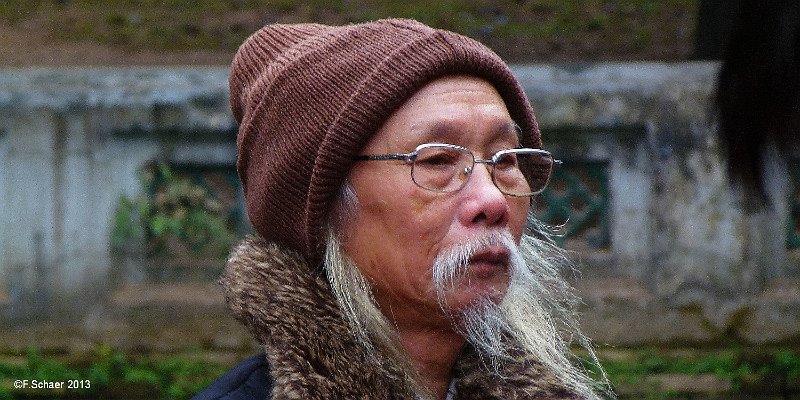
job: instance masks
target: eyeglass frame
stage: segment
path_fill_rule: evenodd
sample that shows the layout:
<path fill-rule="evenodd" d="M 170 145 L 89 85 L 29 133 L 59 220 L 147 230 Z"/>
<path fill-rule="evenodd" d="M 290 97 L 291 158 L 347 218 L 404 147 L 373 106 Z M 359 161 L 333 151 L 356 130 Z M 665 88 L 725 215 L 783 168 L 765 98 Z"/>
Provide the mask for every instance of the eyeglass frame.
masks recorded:
<path fill-rule="evenodd" d="M 471 150 L 463 146 L 444 143 L 427 143 L 417 146 L 413 152 L 407 153 L 395 153 L 364 155 L 354 156 L 353 161 L 383 161 L 398 160 L 412 163 L 411 177 L 413 182 L 420 188 L 431 191 L 441 193 L 453 193 L 462 189 L 466 184 L 474 171 L 475 164 L 484 164 L 491 165 L 490 175 L 493 183 L 498 190 L 505 195 L 515 197 L 531 197 L 540 194 L 546 189 L 553 174 L 553 167 L 557 165 L 562 165 L 562 161 L 553 157 L 551 153 L 543 149 L 525 148 L 517 148 L 501 150 L 493 154 L 490 159 L 478 159 Z M 465 152 L 469 154 L 473 161 L 472 165 L 469 170 L 468 176 L 457 189 L 451 190 L 440 190 L 428 188 L 419 184 L 414 177 L 413 173 L 415 160 L 420 151 L 429 147 L 443 147 Z M 548 156 L 552 161 L 552 165 L 546 181 L 541 190 L 524 195 L 509 193 L 500 188 L 496 180 L 495 171 L 495 166 L 499 158 L 506 154 L 519 151 L 521 150 L 528 151 Z"/>

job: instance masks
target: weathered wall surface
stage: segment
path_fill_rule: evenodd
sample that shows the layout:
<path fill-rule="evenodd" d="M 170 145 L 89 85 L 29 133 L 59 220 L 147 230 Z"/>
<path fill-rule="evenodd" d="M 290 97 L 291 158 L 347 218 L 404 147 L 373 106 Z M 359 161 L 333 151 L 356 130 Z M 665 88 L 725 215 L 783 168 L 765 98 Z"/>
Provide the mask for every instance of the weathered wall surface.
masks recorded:
<path fill-rule="evenodd" d="M 740 200 L 728 188 L 723 161 L 716 142 L 710 108 L 716 65 L 708 63 L 608 64 L 582 66 L 521 66 L 514 69 L 530 97 L 542 127 L 546 147 L 566 158 L 604 161 L 608 167 L 608 246 L 580 249 L 582 278 L 575 281 L 585 300 L 583 321 L 592 338 L 602 343 L 713 342 L 732 337 L 757 343 L 796 340 L 800 335 L 800 291 L 798 267 L 787 256 L 785 227 L 789 216 L 787 166 L 775 161 L 768 181 L 774 208 L 746 214 Z M 108 291 L 111 260 L 109 246 L 113 210 L 120 195 L 133 196 L 140 189 L 136 171 L 151 160 L 231 166 L 235 160 L 234 125 L 227 103 L 227 69 L 176 69 L 0 70 L 0 305 L 10 316 L 16 308 L 39 297 L 54 298 L 87 291 Z"/>
<path fill-rule="evenodd" d="M 105 70 L 33 70 L 5 70 L 0 75 L 0 165 L 2 205 L 0 209 L 0 274 L 9 297 L 19 296 L 21 292 L 47 292 L 52 295 L 79 293 L 86 289 L 102 288 L 110 265 L 110 240 L 114 209 L 120 196 L 134 197 L 140 189 L 138 171 L 147 163 L 153 160 L 229 164 L 235 161 L 235 145 L 227 139 L 235 125 L 227 106 L 227 71 L 220 69 L 163 70 L 149 69 Z"/>
<path fill-rule="evenodd" d="M 517 70 L 546 133 L 548 128 L 569 125 L 584 127 L 607 126 L 610 133 L 589 139 L 575 151 L 585 154 L 600 152 L 610 162 L 609 189 L 610 257 L 601 258 L 583 274 L 592 277 L 577 284 L 584 289 L 587 304 L 585 322 L 597 337 L 617 343 L 637 343 L 651 341 L 714 341 L 732 337 L 755 342 L 787 340 L 800 334 L 800 315 L 797 310 L 797 266 L 787 263 L 786 224 L 789 219 L 789 182 L 786 166 L 773 158 L 767 179 L 773 208 L 756 212 L 744 212 L 744 201 L 730 189 L 715 134 L 711 108 L 716 65 L 707 63 L 606 65 L 565 68 L 546 66 L 523 67 Z M 642 125 L 641 133 L 614 133 L 614 126 Z M 568 145 L 561 152 L 577 147 Z"/>

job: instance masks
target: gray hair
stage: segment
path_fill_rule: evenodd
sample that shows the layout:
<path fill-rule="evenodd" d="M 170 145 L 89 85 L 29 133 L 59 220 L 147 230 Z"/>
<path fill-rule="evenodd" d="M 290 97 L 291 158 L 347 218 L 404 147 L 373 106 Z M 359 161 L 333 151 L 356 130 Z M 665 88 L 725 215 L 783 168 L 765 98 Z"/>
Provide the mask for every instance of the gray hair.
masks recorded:
<path fill-rule="evenodd" d="M 476 350 L 490 371 L 499 373 L 501 365 L 512 359 L 510 351 L 521 351 L 530 355 L 559 378 L 566 385 L 586 399 L 598 398 L 593 386 L 612 396 L 610 386 L 589 340 L 579 329 L 575 309 L 579 301 L 572 288 L 558 273 L 565 268 L 574 270 L 574 265 L 561 248 L 554 244 L 545 225 L 529 214 L 528 229 L 518 247 L 510 235 L 489 235 L 467 241 L 438 255 L 433 266 L 433 281 L 442 310 L 451 318 L 459 332 Z M 382 350 L 384 356 L 406 369 L 411 382 L 417 381 L 394 326 L 379 309 L 366 279 L 342 248 L 341 239 L 354 219 L 358 208 L 358 199 L 352 187 L 346 182 L 341 188 L 329 225 L 325 257 L 325 269 L 333 292 L 345 318 L 359 342 L 370 351 Z M 500 244 L 510 251 L 510 282 L 502 301 L 498 304 L 490 299 L 482 299 L 455 314 L 443 303 L 447 292 L 453 289 L 458 277 L 462 275 L 473 254 L 485 246 Z M 570 350 L 571 344 L 578 344 L 587 352 L 591 363 L 600 371 L 599 383 L 592 380 L 583 368 L 575 365 L 578 359 Z M 421 394 L 426 392 L 415 383 L 415 388 Z"/>
<path fill-rule="evenodd" d="M 345 320 L 348 324 L 357 342 L 371 354 L 376 368 L 384 369 L 389 364 L 400 367 L 405 374 L 404 379 L 420 399 L 431 397 L 429 391 L 419 383 L 419 378 L 415 372 L 402 346 L 399 336 L 391 323 L 379 309 L 368 281 L 343 249 L 341 239 L 344 230 L 340 228 L 350 225 L 355 218 L 358 206 L 356 194 L 349 183 L 345 182 L 340 190 L 328 224 L 324 262 L 324 268 L 333 293 Z"/>

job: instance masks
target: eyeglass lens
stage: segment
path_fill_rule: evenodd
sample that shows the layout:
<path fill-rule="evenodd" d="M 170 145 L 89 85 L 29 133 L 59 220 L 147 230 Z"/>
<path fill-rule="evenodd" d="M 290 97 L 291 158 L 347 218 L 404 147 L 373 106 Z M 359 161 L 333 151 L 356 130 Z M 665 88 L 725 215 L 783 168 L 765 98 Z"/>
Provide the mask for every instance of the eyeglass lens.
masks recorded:
<path fill-rule="evenodd" d="M 465 184 L 471 174 L 474 167 L 474 157 L 468 150 L 445 146 L 430 146 L 418 149 L 412 168 L 412 178 L 416 184 L 425 189 L 442 192 L 450 192 L 458 190 Z M 537 194 L 545 188 L 549 179 L 553 163 L 552 157 L 544 153 L 527 150 L 510 150 L 501 152 L 494 158 L 493 179 L 496 186 L 504 193 L 516 196 L 528 196 Z"/>

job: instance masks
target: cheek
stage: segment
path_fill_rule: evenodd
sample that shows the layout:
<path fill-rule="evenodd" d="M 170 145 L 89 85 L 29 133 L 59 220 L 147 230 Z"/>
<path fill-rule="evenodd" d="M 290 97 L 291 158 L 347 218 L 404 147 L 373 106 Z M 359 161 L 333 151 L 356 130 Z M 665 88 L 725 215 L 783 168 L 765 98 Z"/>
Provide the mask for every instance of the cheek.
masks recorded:
<path fill-rule="evenodd" d="M 405 194 L 409 200 L 408 215 L 404 216 L 402 220 L 408 227 L 410 231 L 414 231 L 418 237 L 420 239 L 437 243 L 444 237 L 451 227 L 452 223 L 455 219 L 455 215 L 456 206 L 447 202 L 447 196 L 439 196 L 435 193 L 429 192 L 421 192 L 420 188 L 416 190 Z"/>
<path fill-rule="evenodd" d="M 403 261 L 412 265 L 428 265 L 439 251 L 442 242 L 450 230 L 455 217 L 456 206 L 446 202 L 447 196 L 437 196 L 437 193 L 425 191 L 414 186 L 413 188 L 404 188 L 393 191 L 393 202 L 384 204 L 388 208 L 382 215 L 383 220 L 374 222 L 383 224 L 384 232 L 376 233 L 374 240 L 378 241 L 393 242 L 390 247 L 403 254 Z"/>
<path fill-rule="evenodd" d="M 357 213 L 355 226 L 357 226 L 355 234 L 361 247 L 358 251 L 374 254 L 379 253 L 386 257 L 391 257 L 398 253 L 411 251 L 427 235 L 431 225 L 431 217 L 427 211 L 430 201 L 420 197 L 414 188 L 403 186 L 402 182 L 392 182 L 395 184 L 383 185 L 379 189 L 375 186 L 369 188 L 369 195 L 359 195 L 359 209 Z"/>
<path fill-rule="evenodd" d="M 509 202 L 510 210 L 510 217 L 509 226 L 513 235 L 518 239 L 521 237 L 527 222 L 527 217 L 530 210 L 530 198 L 522 198 L 516 199 L 516 198 Z"/>

